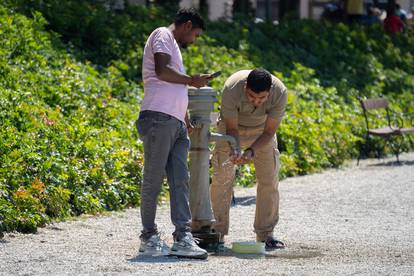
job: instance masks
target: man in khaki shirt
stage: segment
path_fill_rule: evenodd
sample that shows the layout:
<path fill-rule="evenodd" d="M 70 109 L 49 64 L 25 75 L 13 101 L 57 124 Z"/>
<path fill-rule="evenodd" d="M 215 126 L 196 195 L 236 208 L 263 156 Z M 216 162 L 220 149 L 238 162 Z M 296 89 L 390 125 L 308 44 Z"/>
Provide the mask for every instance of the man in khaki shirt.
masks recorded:
<path fill-rule="evenodd" d="M 213 153 L 213 175 L 211 189 L 211 197 L 214 214 L 216 221 L 213 228 L 223 236 L 228 234 L 229 224 L 229 212 L 232 195 L 232 189 L 235 178 L 235 165 L 241 165 L 253 161 L 255 166 L 257 181 L 257 188 L 256 211 L 254 225 L 257 241 L 266 242 L 266 250 L 272 250 L 285 247 L 284 243 L 276 239 L 273 235 L 274 228 L 278 221 L 279 215 L 278 173 L 279 169 L 279 152 L 277 148 L 276 132 L 284 115 L 287 98 L 286 88 L 281 81 L 264 69 L 238 71 L 228 78 L 223 89 L 220 119 L 218 126 L 219 133 L 230 135 L 234 137 L 244 151 L 232 151 L 226 142 L 218 142 Z"/>

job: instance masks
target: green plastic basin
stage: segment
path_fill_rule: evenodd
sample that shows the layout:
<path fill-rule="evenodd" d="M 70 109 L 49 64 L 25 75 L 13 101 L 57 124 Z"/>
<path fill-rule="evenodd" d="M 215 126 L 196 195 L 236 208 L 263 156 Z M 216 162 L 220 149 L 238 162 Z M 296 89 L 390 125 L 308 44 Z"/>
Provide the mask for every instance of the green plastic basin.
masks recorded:
<path fill-rule="evenodd" d="M 243 254 L 264 254 L 265 252 L 265 244 L 262 242 L 257 242 L 245 241 L 243 242 L 233 242 L 232 245 L 232 251 L 236 253 Z"/>

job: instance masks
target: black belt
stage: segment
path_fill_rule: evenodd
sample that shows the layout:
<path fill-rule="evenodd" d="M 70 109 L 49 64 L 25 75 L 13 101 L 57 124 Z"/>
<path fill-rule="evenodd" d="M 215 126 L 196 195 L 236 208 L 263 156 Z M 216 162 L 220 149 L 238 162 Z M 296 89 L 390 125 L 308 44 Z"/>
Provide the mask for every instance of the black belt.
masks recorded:
<path fill-rule="evenodd" d="M 171 118 L 176 118 L 168 114 L 161 112 L 149 110 L 144 110 L 139 113 L 139 118 L 144 118 L 148 116 L 155 115 L 161 115 L 166 117 L 170 119 Z"/>

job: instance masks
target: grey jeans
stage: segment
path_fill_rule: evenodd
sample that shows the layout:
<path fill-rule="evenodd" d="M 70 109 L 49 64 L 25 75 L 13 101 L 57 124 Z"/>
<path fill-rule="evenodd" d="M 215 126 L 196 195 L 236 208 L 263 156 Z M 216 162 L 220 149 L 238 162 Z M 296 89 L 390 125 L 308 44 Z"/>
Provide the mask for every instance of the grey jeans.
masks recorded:
<path fill-rule="evenodd" d="M 136 125 L 140 138 L 143 142 L 144 152 L 144 165 L 143 182 L 141 188 L 141 218 L 143 227 L 141 238 L 145 240 L 158 232 L 155 220 L 157 204 L 157 199 L 162 187 L 163 180 L 166 173 L 169 186 L 171 215 L 171 219 L 175 227 L 174 238 L 179 239 L 184 236 L 186 232 L 191 232 L 191 214 L 189 206 L 189 192 L 187 158 L 189 147 L 189 140 L 186 125 L 181 121 L 172 116 L 164 113 L 152 111 L 141 111 Z"/>

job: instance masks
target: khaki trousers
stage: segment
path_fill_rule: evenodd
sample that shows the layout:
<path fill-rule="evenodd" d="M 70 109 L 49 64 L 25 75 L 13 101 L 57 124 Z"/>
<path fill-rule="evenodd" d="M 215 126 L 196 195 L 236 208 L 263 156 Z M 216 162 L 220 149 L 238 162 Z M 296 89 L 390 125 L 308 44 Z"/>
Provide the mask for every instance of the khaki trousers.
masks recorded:
<path fill-rule="evenodd" d="M 278 190 L 279 154 L 277 147 L 277 137 L 275 135 L 273 140 L 256 152 L 253 160 L 255 168 L 257 181 L 257 187 L 256 208 L 254 224 L 254 230 L 256 234 L 257 241 L 263 241 L 267 237 L 273 235 L 273 231 L 279 219 L 279 194 Z M 223 236 L 228 234 L 229 226 L 229 212 L 231 203 L 233 186 L 235 179 L 235 166 L 229 160 L 230 148 L 226 142 L 218 142 L 213 153 L 212 161 L 213 169 L 213 174 L 211 188 L 211 198 L 213 210 L 216 221 L 213 228 Z M 263 132 L 263 128 L 257 128 L 239 127 L 240 144 L 242 148 L 248 148 Z M 225 134 L 225 127 L 223 122 L 219 122 L 218 129 L 218 133 Z"/>

